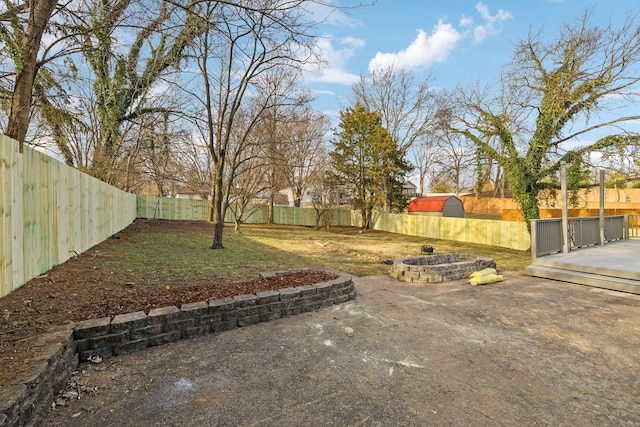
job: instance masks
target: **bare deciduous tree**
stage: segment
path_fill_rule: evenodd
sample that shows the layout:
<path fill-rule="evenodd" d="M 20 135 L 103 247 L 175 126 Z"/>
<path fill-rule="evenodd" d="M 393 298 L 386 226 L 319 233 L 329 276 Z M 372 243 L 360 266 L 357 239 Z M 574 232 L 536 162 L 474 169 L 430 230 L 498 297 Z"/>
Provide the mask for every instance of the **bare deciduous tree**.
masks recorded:
<path fill-rule="evenodd" d="M 262 148 L 258 143 L 248 144 L 245 150 L 245 159 L 238 166 L 233 182 L 229 199 L 229 210 L 233 216 L 235 224 L 234 229 L 235 233 L 240 233 L 241 224 L 245 222 L 248 218 L 268 203 L 268 199 L 258 197 L 268 192 L 269 188 L 269 183 L 266 178 L 265 173 L 268 166 L 268 160 L 261 154 Z"/>
<path fill-rule="evenodd" d="M 418 139 L 422 138 L 432 129 L 438 105 L 437 95 L 433 92 L 432 79 L 430 75 L 420 81 L 410 70 L 389 66 L 385 68 L 373 70 L 369 76 L 361 76 L 360 81 L 353 85 L 354 105 L 357 101 L 371 111 L 376 111 L 382 114 L 383 126 L 397 143 L 400 151 L 405 154 Z"/>
<path fill-rule="evenodd" d="M 176 182 L 198 195 L 199 199 L 206 200 L 210 199 L 213 168 L 213 163 L 209 149 L 203 137 L 199 135 L 189 134 L 185 134 L 184 137 L 174 142 L 174 147 L 176 170 L 174 177 Z"/>
<path fill-rule="evenodd" d="M 341 188 L 336 180 L 331 177 L 335 176 L 330 172 L 330 161 L 324 162 L 325 167 L 321 174 L 316 175 L 310 190 L 313 208 L 316 212 L 316 229 L 319 229 L 321 223 L 324 229 L 328 229 L 332 225 L 335 210 L 340 207 L 341 197 Z"/>
<path fill-rule="evenodd" d="M 274 202 L 276 194 L 287 186 L 291 172 L 289 169 L 292 151 L 295 147 L 296 139 L 291 132 L 295 132 L 294 124 L 298 119 L 299 110 L 304 109 L 309 102 L 309 96 L 297 86 L 298 70 L 291 68 L 274 73 L 270 72 L 265 73 L 260 78 L 260 93 L 268 95 L 272 100 L 261 99 L 259 94 L 257 101 L 262 104 L 268 103 L 268 107 L 256 127 L 255 132 L 263 148 L 261 153 L 267 160 L 265 164 L 265 175 L 268 186 L 267 190 L 269 194 L 268 207 L 268 222 L 273 223 Z"/>
<path fill-rule="evenodd" d="M 214 230 L 213 249 L 223 249 L 224 216 L 227 209 L 237 167 L 244 158 L 244 150 L 254 129 L 274 102 L 274 92 L 269 91 L 269 87 L 260 86 L 262 75 L 295 66 L 307 60 L 311 52 L 312 40 L 309 35 L 311 28 L 300 12 L 304 0 L 296 1 L 274 2 L 263 0 L 252 3 L 252 9 L 225 3 L 205 3 L 201 14 L 203 21 L 208 24 L 207 30 L 196 40 L 193 60 L 201 73 L 190 91 L 201 107 L 202 118 L 195 121 L 201 128 L 213 162 L 211 193 Z M 250 95 L 257 97 L 258 91 L 263 101 L 243 111 L 242 107 Z M 240 115 L 244 115 L 241 126 L 237 122 Z"/>
<path fill-rule="evenodd" d="M 451 132 L 446 132 L 441 137 L 436 148 L 435 165 L 434 175 L 437 176 L 437 180 L 447 182 L 452 192 L 459 195 L 463 188 L 469 185 L 473 177 L 473 169 L 475 165 L 475 147 L 468 141 Z"/>
<path fill-rule="evenodd" d="M 437 161 L 437 157 L 439 153 L 439 149 L 437 143 L 436 138 L 433 133 L 417 139 L 412 146 L 411 150 L 416 169 L 418 173 L 418 195 L 423 196 L 426 192 L 426 180 L 436 171 Z"/>
<path fill-rule="evenodd" d="M 184 59 L 186 50 L 197 36 L 204 31 L 202 22 L 198 15 L 199 8 L 194 0 L 183 3 L 163 1 L 153 5 L 140 0 L 119 0 L 115 2 L 94 1 L 87 5 L 87 16 L 78 16 L 76 26 L 83 29 L 80 36 L 83 55 L 93 74 L 93 90 L 97 106 L 96 115 L 98 129 L 94 142 L 90 172 L 95 176 L 109 183 L 117 183 L 117 177 L 111 172 L 119 161 L 123 146 L 122 128 L 130 121 L 134 121 L 142 115 L 168 111 L 168 107 L 155 102 L 153 106 L 146 102 L 160 78 Z M 134 38 L 130 44 L 122 44 L 117 36 Z"/>
<path fill-rule="evenodd" d="M 282 151 L 279 156 L 279 166 L 286 183 L 292 195 L 294 207 L 299 207 L 306 191 L 315 183 L 318 182 L 318 177 L 326 168 L 326 163 L 329 159 L 324 146 L 324 139 L 328 129 L 328 119 L 307 107 L 299 111 L 294 111 L 291 120 L 285 124 L 282 133 L 285 142 L 281 145 Z"/>
<path fill-rule="evenodd" d="M 640 117 L 626 114 L 620 108 L 627 108 L 637 101 L 640 93 L 637 89 L 640 82 L 640 28 L 637 24 L 637 13 L 628 14 L 625 22 L 618 29 L 612 26 L 600 27 L 590 23 L 590 17 L 587 11 L 577 23 L 563 27 L 556 40 L 546 42 L 540 34 L 532 34 L 516 46 L 513 62 L 503 75 L 500 93 L 494 96 L 469 88 L 459 91 L 459 97 L 463 108 L 456 120 L 459 130 L 502 167 L 511 191 L 521 207 L 527 221 L 539 217 L 538 194 L 543 190 L 554 185 L 553 181 L 562 161 L 580 170 L 586 154 L 597 150 L 616 149 L 637 144 L 640 136 L 625 129 L 624 124 Z M 497 139 L 504 151 L 498 150 L 491 142 Z"/>
<path fill-rule="evenodd" d="M 6 1 L 7 10 L 2 14 L 0 21 L 5 21 L 7 25 L 2 25 L 1 35 L 8 57 L 12 59 L 15 67 L 15 72 L 13 76 L 13 86 L 11 90 L 11 110 L 5 131 L 6 135 L 18 141 L 21 153 L 29 126 L 31 113 L 33 89 L 38 71 L 43 64 L 39 55 L 42 38 L 48 26 L 49 21 L 58 3 L 58 0 L 38 0 L 15 4 Z M 24 13 L 28 15 L 25 21 L 23 17 Z"/>

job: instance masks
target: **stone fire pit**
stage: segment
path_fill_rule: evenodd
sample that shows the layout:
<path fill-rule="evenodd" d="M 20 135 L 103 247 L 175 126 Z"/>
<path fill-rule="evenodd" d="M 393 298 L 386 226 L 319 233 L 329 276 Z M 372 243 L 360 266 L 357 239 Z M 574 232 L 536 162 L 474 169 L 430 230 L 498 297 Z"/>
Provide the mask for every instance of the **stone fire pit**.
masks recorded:
<path fill-rule="evenodd" d="M 406 282 L 413 283 L 436 283 L 467 278 L 472 272 L 488 268 L 495 268 L 496 264 L 492 258 L 479 256 L 473 254 L 455 253 L 448 254 L 439 254 L 426 256 L 410 257 L 396 259 L 393 264 L 389 273 L 390 277 Z"/>

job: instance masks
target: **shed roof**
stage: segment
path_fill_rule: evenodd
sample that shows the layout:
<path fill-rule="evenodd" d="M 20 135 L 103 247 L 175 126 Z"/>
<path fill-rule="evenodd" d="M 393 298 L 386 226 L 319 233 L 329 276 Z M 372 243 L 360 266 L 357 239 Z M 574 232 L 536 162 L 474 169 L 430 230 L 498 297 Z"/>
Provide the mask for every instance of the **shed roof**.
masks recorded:
<path fill-rule="evenodd" d="M 445 206 L 446 202 L 450 199 L 457 199 L 457 197 L 449 195 L 444 195 L 442 196 L 428 196 L 416 198 L 410 201 L 408 208 L 408 212 L 442 212 Z"/>

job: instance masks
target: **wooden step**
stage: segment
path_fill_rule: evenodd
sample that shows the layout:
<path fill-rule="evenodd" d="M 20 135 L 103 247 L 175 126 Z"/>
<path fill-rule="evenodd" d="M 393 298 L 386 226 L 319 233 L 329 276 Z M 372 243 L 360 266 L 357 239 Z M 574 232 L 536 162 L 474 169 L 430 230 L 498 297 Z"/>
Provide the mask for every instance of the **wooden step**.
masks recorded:
<path fill-rule="evenodd" d="M 626 292 L 640 294 L 640 280 L 629 279 L 622 277 L 617 277 L 567 269 L 536 264 L 535 263 L 528 266 L 525 271 L 525 274 L 536 277 L 539 277 L 601 288 Z"/>

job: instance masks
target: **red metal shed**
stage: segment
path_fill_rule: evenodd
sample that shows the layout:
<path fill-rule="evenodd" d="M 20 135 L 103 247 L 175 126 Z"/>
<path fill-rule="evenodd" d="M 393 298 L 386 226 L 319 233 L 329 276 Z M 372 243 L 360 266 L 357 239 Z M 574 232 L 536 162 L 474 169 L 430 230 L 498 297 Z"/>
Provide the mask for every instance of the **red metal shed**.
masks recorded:
<path fill-rule="evenodd" d="M 416 198 L 410 201 L 408 208 L 408 213 L 419 214 L 423 214 L 446 217 L 464 217 L 464 209 L 462 201 L 455 196 L 449 195 L 445 195 L 441 196 L 429 196 Z"/>

